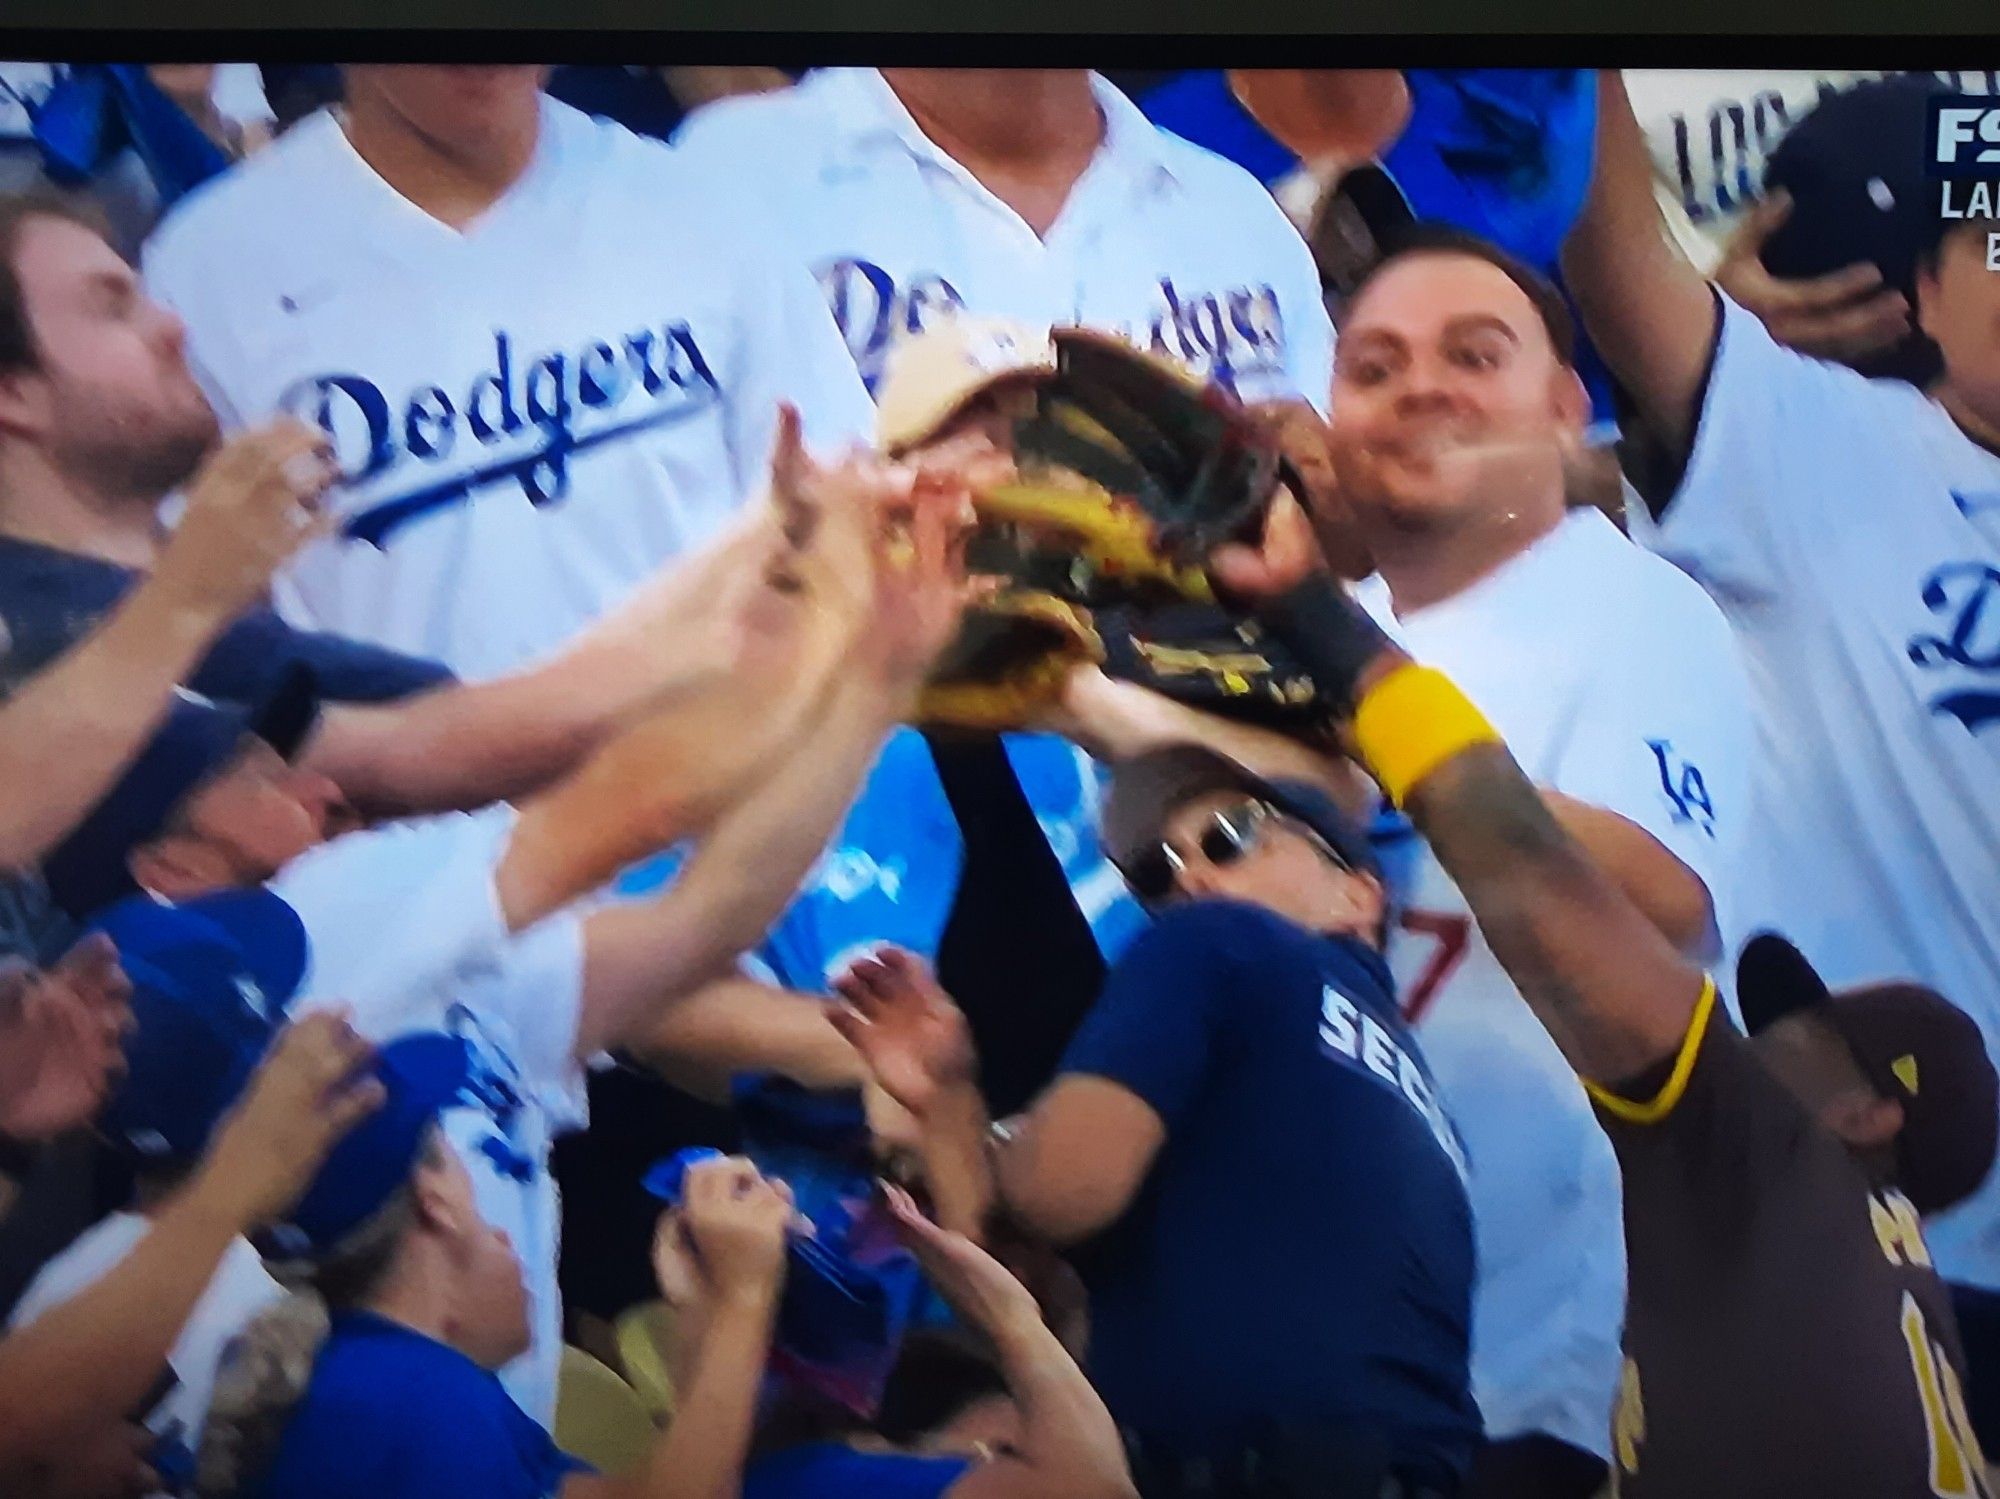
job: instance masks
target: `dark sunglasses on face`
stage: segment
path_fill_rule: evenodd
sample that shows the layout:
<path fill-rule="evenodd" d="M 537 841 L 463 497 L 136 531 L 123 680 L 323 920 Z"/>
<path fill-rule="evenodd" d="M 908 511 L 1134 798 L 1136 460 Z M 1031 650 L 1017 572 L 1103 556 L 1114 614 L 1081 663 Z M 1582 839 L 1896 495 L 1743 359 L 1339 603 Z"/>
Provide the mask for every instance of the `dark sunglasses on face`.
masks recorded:
<path fill-rule="evenodd" d="M 1272 823 L 1289 820 L 1276 808 L 1263 801 L 1247 799 L 1241 803 L 1213 811 L 1196 836 L 1195 846 L 1200 858 L 1215 869 L 1229 867 L 1260 847 Z M 1138 854 L 1119 869 L 1137 898 L 1149 906 L 1166 900 L 1173 892 L 1181 875 L 1193 860 L 1164 838 L 1159 844 Z M 1318 835 L 1303 829 L 1315 844 L 1342 869 L 1351 868 Z"/>

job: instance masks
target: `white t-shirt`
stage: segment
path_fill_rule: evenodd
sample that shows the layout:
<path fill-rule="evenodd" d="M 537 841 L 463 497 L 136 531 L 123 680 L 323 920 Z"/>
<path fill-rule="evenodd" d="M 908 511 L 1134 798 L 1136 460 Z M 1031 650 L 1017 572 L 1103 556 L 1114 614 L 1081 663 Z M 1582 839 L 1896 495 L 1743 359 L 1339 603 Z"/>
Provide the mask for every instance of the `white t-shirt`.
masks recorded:
<path fill-rule="evenodd" d="M 470 679 L 500 675 L 559 646 L 668 560 L 708 540 L 763 483 L 779 401 L 799 406 L 808 442 L 822 451 L 867 435 L 872 413 L 810 279 L 780 258 L 731 201 L 692 181 L 662 144 L 544 99 L 540 144 L 524 176 L 466 231 L 453 230 L 404 199 L 360 158 L 331 112 L 319 113 L 179 206 L 147 246 L 147 286 L 187 321 L 189 357 L 229 426 L 288 410 L 333 431 L 347 482 L 335 495 L 341 529 L 286 569 L 275 590 L 282 611 L 299 623 L 439 658 Z"/>
<path fill-rule="evenodd" d="M 1779 347 L 1754 317 L 1724 298 L 1724 320 L 1688 471 L 1659 528 L 1635 514 L 1633 533 L 1691 573 L 1723 607 L 1747 655 L 1756 717 L 1758 786 L 1747 870 L 1765 915 L 1837 986 L 1900 976 L 1929 984 L 1971 1014 L 2000 1056 L 2000 457 L 1973 443 L 1938 404 L 1900 381 L 1874 381 Z M 1938 1268 L 1950 1279 L 2000 1289 L 2000 1177 L 1991 1176 L 1975 1198 L 1925 1225 Z"/>
<path fill-rule="evenodd" d="M 1101 78 L 1093 78 L 1106 138 L 1044 238 L 926 135 L 875 69 L 826 69 L 783 92 L 716 102 L 689 119 L 676 139 L 676 152 L 718 183 L 751 184 L 785 253 L 811 267 L 871 391 L 895 340 L 959 309 L 1043 326 L 1081 324 L 1112 330 L 1218 379 L 1249 401 L 1301 393 L 1323 412 L 1330 395 L 1332 332 L 1310 252 L 1267 191 L 1243 169 L 1154 127 L 1129 100 Z"/>
<path fill-rule="evenodd" d="M 213 1278 L 195 1305 L 167 1357 L 174 1385 L 146 1418 L 146 1426 L 163 1443 L 179 1444 L 188 1455 L 197 1450 L 212 1400 L 215 1377 L 228 1343 L 258 1314 L 284 1296 L 283 1288 L 268 1274 L 254 1247 L 240 1238 L 228 1247 Z M 140 1214 L 123 1211 L 100 1221 L 41 1269 L 8 1320 L 11 1328 L 25 1327 L 94 1286 L 135 1250 L 150 1230 L 150 1221 Z"/>
<path fill-rule="evenodd" d="M 1748 824 L 1750 715 L 1743 672 L 1723 616 L 1698 588 L 1627 541 L 1599 511 L 1579 508 L 1533 546 L 1455 597 L 1396 619 L 1380 577 L 1360 585 L 1361 602 L 1420 660 L 1444 670 L 1489 717 L 1532 782 L 1621 815 L 1652 834 L 1706 882 L 1725 931 L 1733 910 L 1727 879 Z M 1491 1436 L 1541 1431 L 1608 1457 L 1611 1406 L 1620 1373 L 1625 1267 L 1618 1165 L 1580 1084 L 1473 924 L 1467 902 L 1428 848 L 1417 842 L 1384 855 L 1400 903 L 1388 953 L 1402 1002 L 1466 1146 L 1480 1265 L 1472 1337 L 1473 1387 Z"/>
<path fill-rule="evenodd" d="M 498 806 L 482 812 L 413 820 L 339 838 L 294 861 L 268 886 L 298 912 L 309 939 L 309 965 L 292 1013 L 335 1001 L 352 1005 L 356 1030 L 378 1043 L 418 1029 L 447 1030 L 473 1042 L 474 1074 L 468 1088 L 443 1116 L 445 1130 L 467 1167 L 484 1219 L 506 1231 L 522 1262 L 528 1292 L 532 1346 L 500 1374 L 515 1402 L 544 1425 L 552 1423 L 562 1340 L 557 1268 L 560 1237 L 560 1198 L 547 1164 L 552 1138 L 587 1123 L 583 1067 L 574 1055 L 584 979 L 581 917 L 560 913 L 515 936 L 507 932 L 492 879 L 515 821 L 513 808 Z"/>
<path fill-rule="evenodd" d="M 1865 80 L 1885 76 L 1884 71 L 1847 71 L 1696 69 L 1626 69 L 1622 76 L 1654 163 L 1656 195 L 1682 248 L 1705 274 L 1713 271 L 1727 240 L 1747 209 L 1761 198 L 1767 159 L 1782 137 L 1828 94 L 1841 92 Z M 2000 72 L 1939 72 L 1949 86 L 1966 93 L 2000 93 Z"/>

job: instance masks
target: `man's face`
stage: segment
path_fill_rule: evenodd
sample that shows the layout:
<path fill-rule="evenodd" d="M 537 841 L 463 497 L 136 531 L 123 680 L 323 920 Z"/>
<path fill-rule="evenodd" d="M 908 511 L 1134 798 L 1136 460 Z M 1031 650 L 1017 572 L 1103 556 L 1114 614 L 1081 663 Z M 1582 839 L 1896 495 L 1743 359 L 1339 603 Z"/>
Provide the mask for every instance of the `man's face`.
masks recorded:
<path fill-rule="evenodd" d="M 1166 819 L 1160 836 L 1180 862 L 1172 898 L 1220 898 L 1258 905 L 1313 931 L 1372 937 L 1382 916 L 1382 891 L 1373 877 L 1341 868 L 1309 831 L 1281 815 L 1250 812 L 1255 803 L 1241 791 L 1217 790 L 1196 795 L 1177 806 Z M 1232 837 L 1217 824 L 1219 816 L 1248 836 Z"/>
<path fill-rule="evenodd" d="M 1577 377 L 1558 357 L 1533 302 L 1503 271 L 1472 255 L 1441 252 L 1413 254 L 1381 271 L 1349 307 L 1338 340 L 1330 428 L 1341 467 L 1342 491 L 1363 526 L 1391 525 L 1418 530 L 1452 526 L 1524 492 L 1524 485 L 1560 495 L 1563 455 L 1578 444 L 1588 403 Z"/>
<path fill-rule="evenodd" d="M 515 128 L 534 107 L 550 69 L 540 65 L 375 65 L 354 65 L 343 70 L 349 99 L 383 105 L 410 130 L 448 153 L 476 153 Z"/>
<path fill-rule="evenodd" d="M 1920 273 L 1918 280 L 1918 312 L 1921 329 L 1940 346 L 1946 371 L 1942 393 L 1961 415 L 1972 418 L 1989 444 L 2000 438 L 2000 272 L 1986 268 L 1987 231 L 2000 229 L 2000 225 L 1984 224 L 1957 230 L 1945 240 L 1935 270 Z"/>
<path fill-rule="evenodd" d="M 63 219 L 36 216 L 21 225 L 15 248 L 15 270 L 38 354 L 39 367 L 0 378 L 0 425 L 11 426 L 47 450 L 59 467 L 80 473 L 109 492 L 156 500 L 183 482 L 219 437 L 215 414 L 188 367 L 180 319 L 145 295 L 132 268 L 93 231 Z"/>
<path fill-rule="evenodd" d="M 347 815 L 342 795 L 333 782 L 318 772 L 291 766 L 269 745 L 250 737 L 234 761 L 194 793 L 181 809 L 175 830 L 159 841 L 176 863 L 211 888 L 246 887 L 269 880 L 294 859 L 323 842 L 344 825 Z M 177 899 L 194 892 L 162 889 L 161 893 Z"/>

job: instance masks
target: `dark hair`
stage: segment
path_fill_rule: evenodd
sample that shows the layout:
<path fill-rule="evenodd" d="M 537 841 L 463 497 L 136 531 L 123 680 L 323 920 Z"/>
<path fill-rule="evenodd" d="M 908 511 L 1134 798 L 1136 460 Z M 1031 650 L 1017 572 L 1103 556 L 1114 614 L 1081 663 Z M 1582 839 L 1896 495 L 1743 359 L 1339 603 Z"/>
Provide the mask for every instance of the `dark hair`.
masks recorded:
<path fill-rule="evenodd" d="M 16 269 L 16 257 L 23 226 L 39 217 L 71 223 L 109 240 L 108 220 L 90 199 L 45 188 L 20 192 L 0 193 L 0 374 L 36 369 L 40 363 L 40 354 Z"/>
<path fill-rule="evenodd" d="M 1351 312 L 1371 283 L 1389 266 L 1420 255 L 1444 256 L 1455 255 L 1482 261 L 1500 270 L 1533 304 L 1557 357 L 1566 367 L 1575 364 L 1577 337 L 1574 319 L 1564 296 L 1550 279 L 1488 239 L 1447 224 L 1423 221 L 1397 230 L 1388 236 L 1384 254 L 1361 274 L 1344 300 L 1343 312 Z"/>

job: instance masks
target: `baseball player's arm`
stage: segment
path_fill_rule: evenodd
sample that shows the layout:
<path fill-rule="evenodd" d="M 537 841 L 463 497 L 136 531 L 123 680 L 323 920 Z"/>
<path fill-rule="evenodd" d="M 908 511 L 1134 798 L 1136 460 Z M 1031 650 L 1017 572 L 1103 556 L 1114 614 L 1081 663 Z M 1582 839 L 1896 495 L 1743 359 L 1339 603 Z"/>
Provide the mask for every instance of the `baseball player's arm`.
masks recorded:
<path fill-rule="evenodd" d="M 1703 880 L 1650 832 L 1615 812 L 1543 788 L 1541 797 L 1560 828 L 1609 876 L 1623 894 L 1678 952 L 1697 954 L 1709 941 L 1714 914 L 1710 893 Z"/>
<path fill-rule="evenodd" d="M 1290 735 L 1209 714 L 1139 685 L 1114 679 L 1092 664 L 1076 668 L 1065 682 L 1061 699 L 1041 726 L 1065 736 L 1099 761 L 1117 762 L 1174 744 L 1195 744 L 1217 752 L 1265 779 L 1308 781 L 1332 795 L 1351 815 L 1365 816 L 1375 795 L 1346 759 L 1320 752 Z"/>
<path fill-rule="evenodd" d="M 739 975 L 710 982 L 672 1003 L 626 1045 L 633 1057 L 691 1094 L 719 1103 L 728 1101 L 730 1079 L 743 1072 L 773 1073 L 814 1091 L 858 1090 L 868 1077 L 858 1055 L 829 1021 L 827 1001 L 767 985 Z"/>
<path fill-rule="evenodd" d="M 1592 340 L 1635 403 L 1648 428 L 1679 454 L 1690 444 L 1719 328 L 1719 308 L 1710 287 L 1673 241 L 1660 215 L 1644 140 L 1617 70 L 1599 73 L 1598 155 L 1586 207 L 1565 244 L 1562 269 Z"/>
<path fill-rule="evenodd" d="M 1441 673 L 1418 667 L 1323 573 L 1283 584 L 1240 555 L 1224 560 L 1223 572 L 1242 592 L 1259 591 L 1266 621 L 1321 682 L 1353 704 L 1352 734 L 1360 758 L 1396 803 L 1406 811 L 1464 895 L 1496 957 L 1571 1064 L 1583 1077 L 1613 1084 L 1637 1077 L 1682 1051 L 1713 988 L 1566 830 L 1477 709 Z"/>

